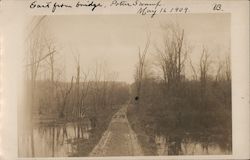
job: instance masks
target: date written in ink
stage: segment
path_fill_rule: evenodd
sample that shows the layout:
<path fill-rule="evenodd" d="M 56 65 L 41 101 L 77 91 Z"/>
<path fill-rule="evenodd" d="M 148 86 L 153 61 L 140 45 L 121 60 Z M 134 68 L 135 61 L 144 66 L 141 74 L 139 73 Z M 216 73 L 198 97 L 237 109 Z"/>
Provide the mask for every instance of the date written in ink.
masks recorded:
<path fill-rule="evenodd" d="M 189 8 L 187 7 L 174 7 L 170 9 L 170 13 L 187 13 L 189 10 Z"/>
<path fill-rule="evenodd" d="M 189 12 L 189 8 L 187 7 L 174 7 L 170 8 L 169 9 L 167 8 L 161 8 L 159 11 L 160 15 L 162 13 L 185 13 Z"/>
<path fill-rule="evenodd" d="M 146 7 L 144 8 L 140 8 L 137 12 L 137 14 L 144 15 L 151 15 L 151 19 L 152 18 L 156 15 L 158 14 L 171 13 L 184 13 L 184 14 L 188 12 L 189 12 L 189 8 L 187 7 L 182 7 L 166 8 L 152 8 Z"/>

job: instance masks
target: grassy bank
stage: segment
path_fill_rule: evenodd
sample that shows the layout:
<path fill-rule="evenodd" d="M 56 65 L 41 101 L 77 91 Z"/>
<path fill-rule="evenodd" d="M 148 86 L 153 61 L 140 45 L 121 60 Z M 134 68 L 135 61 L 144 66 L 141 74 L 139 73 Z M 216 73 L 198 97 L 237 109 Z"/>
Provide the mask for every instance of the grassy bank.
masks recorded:
<path fill-rule="evenodd" d="M 108 127 L 113 115 L 119 110 L 120 106 L 116 106 L 118 107 L 109 107 L 108 112 L 106 109 L 104 113 L 103 111 L 102 113 L 101 110 L 97 116 L 97 123 L 95 128 L 91 130 L 91 135 L 89 139 L 87 140 L 77 140 L 75 144 L 73 144 L 74 146 L 74 150 L 72 154 L 69 156 L 76 157 L 83 157 L 88 156 L 93 149 L 98 143 L 102 136 L 102 135 Z"/>
<path fill-rule="evenodd" d="M 156 155 L 156 146 L 154 142 L 154 136 L 153 134 L 149 129 L 145 130 L 145 126 L 142 119 L 141 120 L 139 115 L 138 117 L 138 112 L 135 105 L 129 105 L 127 115 L 129 122 L 132 128 L 135 132 L 137 135 L 137 137 L 141 146 L 143 150 L 143 152 L 145 156 L 149 156 Z"/>

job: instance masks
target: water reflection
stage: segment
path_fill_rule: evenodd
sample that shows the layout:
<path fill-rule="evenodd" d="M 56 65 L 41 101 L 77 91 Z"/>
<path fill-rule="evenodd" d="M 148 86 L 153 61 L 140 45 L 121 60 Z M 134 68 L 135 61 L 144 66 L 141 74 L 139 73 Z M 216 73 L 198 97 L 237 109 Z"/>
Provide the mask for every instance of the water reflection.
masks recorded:
<path fill-rule="evenodd" d="M 197 141 L 189 137 L 182 138 L 178 136 L 173 136 L 171 137 L 159 135 L 156 135 L 155 138 L 156 147 L 157 151 L 157 155 L 219 155 L 230 154 L 231 152 L 230 148 L 224 148 L 219 145 L 219 144 L 212 141 L 209 141 L 209 139 L 207 136 L 206 138 L 202 137 Z"/>
<path fill-rule="evenodd" d="M 45 124 L 41 124 L 36 126 L 33 130 L 34 142 L 34 146 L 35 156 L 38 157 L 63 157 L 70 156 L 74 155 L 77 150 L 78 143 L 83 143 L 86 141 L 88 141 L 91 135 L 91 128 L 92 130 L 90 123 L 89 123 L 83 122 L 85 123 L 77 123 L 55 124 L 49 124 L 51 125 Z M 19 139 L 19 155 L 24 155 L 24 157 L 28 157 L 32 154 L 28 152 L 31 150 L 31 136 L 20 136 Z"/>
<path fill-rule="evenodd" d="M 93 141 L 93 130 L 89 121 L 82 122 L 75 123 L 55 124 L 40 124 L 33 128 L 35 158 L 36 157 L 57 157 L 80 156 L 88 156 L 88 154 L 92 149 L 93 145 L 91 139 L 91 137 Z M 209 136 L 195 136 L 196 138 L 189 136 L 170 136 L 156 135 L 154 138 L 154 142 L 156 145 L 157 151 L 157 155 L 212 155 L 231 154 L 230 144 L 222 144 L 215 140 Z M 19 136 L 19 155 L 22 157 L 32 157 L 31 148 L 31 136 Z"/>

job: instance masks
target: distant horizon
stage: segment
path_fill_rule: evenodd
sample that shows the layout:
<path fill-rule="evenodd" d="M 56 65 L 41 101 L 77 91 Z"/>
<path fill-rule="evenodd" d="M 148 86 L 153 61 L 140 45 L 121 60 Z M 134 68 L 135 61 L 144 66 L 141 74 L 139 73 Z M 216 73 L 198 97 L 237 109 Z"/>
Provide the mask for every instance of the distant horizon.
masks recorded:
<path fill-rule="evenodd" d="M 134 83 L 136 82 L 134 82 L 130 83 L 125 81 L 119 81 L 115 80 L 113 81 L 109 80 L 111 81 L 107 80 L 106 81 L 104 80 L 100 81 L 98 81 L 98 83 L 106 82 L 111 83 L 115 82 L 116 83 L 123 83 L 128 85 L 132 85 Z M 94 80 L 82 81 L 80 79 L 79 83 L 97 83 L 97 81 Z M 49 79 L 38 79 L 35 81 L 39 83 L 40 82 L 52 81 L 51 80 L 51 79 L 47 78 Z M 56 80 L 55 82 L 62 83 L 71 83 L 71 80 L 69 81 Z M 25 80 L 28 81 L 32 81 L 30 80 Z M 74 81 L 75 83 L 75 78 Z"/>

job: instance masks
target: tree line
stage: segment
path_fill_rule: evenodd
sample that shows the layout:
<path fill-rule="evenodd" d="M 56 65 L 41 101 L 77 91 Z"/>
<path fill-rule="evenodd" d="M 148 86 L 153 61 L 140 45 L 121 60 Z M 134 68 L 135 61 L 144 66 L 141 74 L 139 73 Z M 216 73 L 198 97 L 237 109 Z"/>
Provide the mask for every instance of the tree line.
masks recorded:
<path fill-rule="evenodd" d="M 141 126 L 145 131 L 148 136 L 152 138 L 156 135 L 161 135 L 169 137 L 169 142 L 175 142 L 177 146 L 172 154 L 180 154 L 181 147 L 180 143 L 187 137 L 197 141 L 203 142 L 207 145 L 213 142 L 218 142 L 224 148 L 231 149 L 232 145 L 231 108 L 231 77 L 230 60 L 229 55 L 224 57 L 224 60 L 214 61 L 211 56 L 210 51 L 204 46 L 200 52 L 198 63 L 194 64 L 191 57 L 191 52 L 187 44 L 185 30 L 178 26 L 166 25 L 161 25 L 162 29 L 165 33 L 163 36 L 164 41 L 162 47 L 154 46 L 154 51 L 149 52 L 148 47 L 150 45 L 150 36 L 148 36 L 144 51 L 138 53 L 139 58 L 135 73 L 135 81 L 133 85 L 133 94 L 136 98 L 135 102 L 135 106 L 129 114 L 134 114 L 138 117 Z"/>
<path fill-rule="evenodd" d="M 97 132 L 96 134 L 100 137 L 99 132 L 102 132 L 107 126 L 112 114 L 120 108 L 120 105 L 124 104 L 128 101 L 129 95 L 129 84 L 117 81 L 118 75 L 116 72 L 112 72 L 104 62 L 100 61 L 96 61 L 94 67 L 90 69 L 82 68 L 80 60 L 81 53 L 71 52 L 73 53 L 67 53 L 74 58 L 74 64 L 75 74 L 71 76 L 70 80 L 66 79 L 65 70 L 65 66 L 62 61 L 62 54 L 51 34 L 46 33 L 44 26 L 40 24 L 44 17 L 41 17 L 38 21 L 38 23 L 28 36 L 26 44 L 27 46 L 24 69 L 25 75 L 24 79 L 25 85 L 23 109 L 19 117 L 23 117 L 22 122 L 22 126 L 27 126 L 21 130 L 27 132 L 31 140 L 31 155 L 35 157 L 34 128 L 38 125 L 42 125 L 55 126 L 61 124 L 65 124 L 69 122 L 74 122 L 78 123 L 78 132 L 81 128 L 82 123 L 88 120 L 91 124 L 91 128 Z"/>

